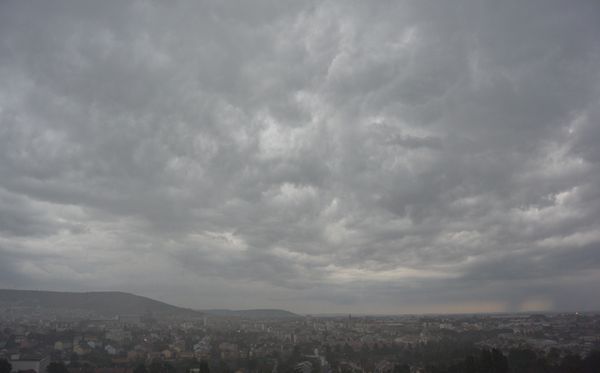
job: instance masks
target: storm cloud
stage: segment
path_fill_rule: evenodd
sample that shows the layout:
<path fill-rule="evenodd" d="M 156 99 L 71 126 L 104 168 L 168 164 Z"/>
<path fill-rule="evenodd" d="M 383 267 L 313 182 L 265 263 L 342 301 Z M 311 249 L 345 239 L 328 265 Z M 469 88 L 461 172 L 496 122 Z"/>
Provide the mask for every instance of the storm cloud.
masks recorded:
<path fill-rule="evenodd" d="M 382 313 L 600 309 L 600 273 L 600 4 L 596 1 L 302 1 L 263 0 L 250 2 L 196 1 L 157 2 L 151 1 L 3 1 L 0 5 L 0 287 L 60 290 L 123 290 L 194 308 L 280 307 L 299 312 L 365 312 Z"/>

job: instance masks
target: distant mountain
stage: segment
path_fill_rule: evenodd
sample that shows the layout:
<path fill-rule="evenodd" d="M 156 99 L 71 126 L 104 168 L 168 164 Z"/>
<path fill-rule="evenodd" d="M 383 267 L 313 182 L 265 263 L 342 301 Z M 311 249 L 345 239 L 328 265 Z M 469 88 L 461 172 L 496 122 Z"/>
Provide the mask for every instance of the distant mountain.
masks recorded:
<path fill-rule="evenodd" d="M 79 310 L 105 316 L 110 316 L 132 314 L 142 315 L 151 313 L 156 316 L 201 316 L 201 312 L 189 309 L 181 308 L 145 297 L 123 292 L 65 292 L 20 290 L 0 289 L 0 306 L 7 307 L 28 307 L 58 311 L 63 310 Z"/>
<path fill-rule="evenodd" d="M 254 319 L 281 319 L 296 318 L 301 317 L 294 313 L 284 310 L 276 309 L 260 309 L 238 310 L 216 309 L 211 309 L 201 311 L 210 316 L 225 317 L 236 317 Z"/>

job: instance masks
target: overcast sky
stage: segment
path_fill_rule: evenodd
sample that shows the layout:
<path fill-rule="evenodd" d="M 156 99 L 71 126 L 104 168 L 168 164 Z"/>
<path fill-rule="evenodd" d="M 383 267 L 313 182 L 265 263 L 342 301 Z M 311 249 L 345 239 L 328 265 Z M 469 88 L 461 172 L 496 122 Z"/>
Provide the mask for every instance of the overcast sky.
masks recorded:
<path fill-rule="evenodd" d="M 219 1 L 9 1 L 0 2 L 0 287 L 73 291 L 116 290 L 132 292 L 182 306 L 201 308 L 282 308 L 301 313 L 334 312 L 373 313 L 455 312 L 600 309 L 600 256 L 600 4 L 597 0 L 483 1 L 301 1 L 295 0 Z"/>

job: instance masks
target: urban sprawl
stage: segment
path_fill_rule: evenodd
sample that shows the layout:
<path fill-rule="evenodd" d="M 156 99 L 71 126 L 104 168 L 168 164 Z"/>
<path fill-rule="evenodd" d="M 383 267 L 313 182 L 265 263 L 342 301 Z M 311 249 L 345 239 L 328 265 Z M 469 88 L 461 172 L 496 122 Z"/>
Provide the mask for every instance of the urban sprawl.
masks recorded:
<path fill-rule="evenodd" d="M 200 315 L 196 317 L 161 317 L 151 314 L 103 317 L 73 310 L 50 312 L 27 308 L 9 307 L 0 310 L 0 369 L 15 372 L 42 373 L 153 373 L 260 372 L 316 372 L 320 373 L 339 372 L 424 372 L 428 373 L 457 372 L 598 372 L 600 340 L 600 315 L 595 313 L 430 315 L 382 316 L 357 316 L 353 315 L 253 318 Z"/>

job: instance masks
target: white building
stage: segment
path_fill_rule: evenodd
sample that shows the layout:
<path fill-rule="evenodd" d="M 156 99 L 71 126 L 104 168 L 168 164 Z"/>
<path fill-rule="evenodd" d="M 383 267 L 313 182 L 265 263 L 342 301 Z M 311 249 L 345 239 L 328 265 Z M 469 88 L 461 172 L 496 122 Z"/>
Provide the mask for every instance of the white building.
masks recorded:
<path fill-rule="evenodd" d="M 12 372 L 17 372 L 27 370 L 33 370 L 37 373 L 46 373 L 46 368 L 50 362 L 50 356 L 34 357 L 28 357 L 17 355 L 12 355 L 10 361 L 11 366 L 12 364 Z"/>

